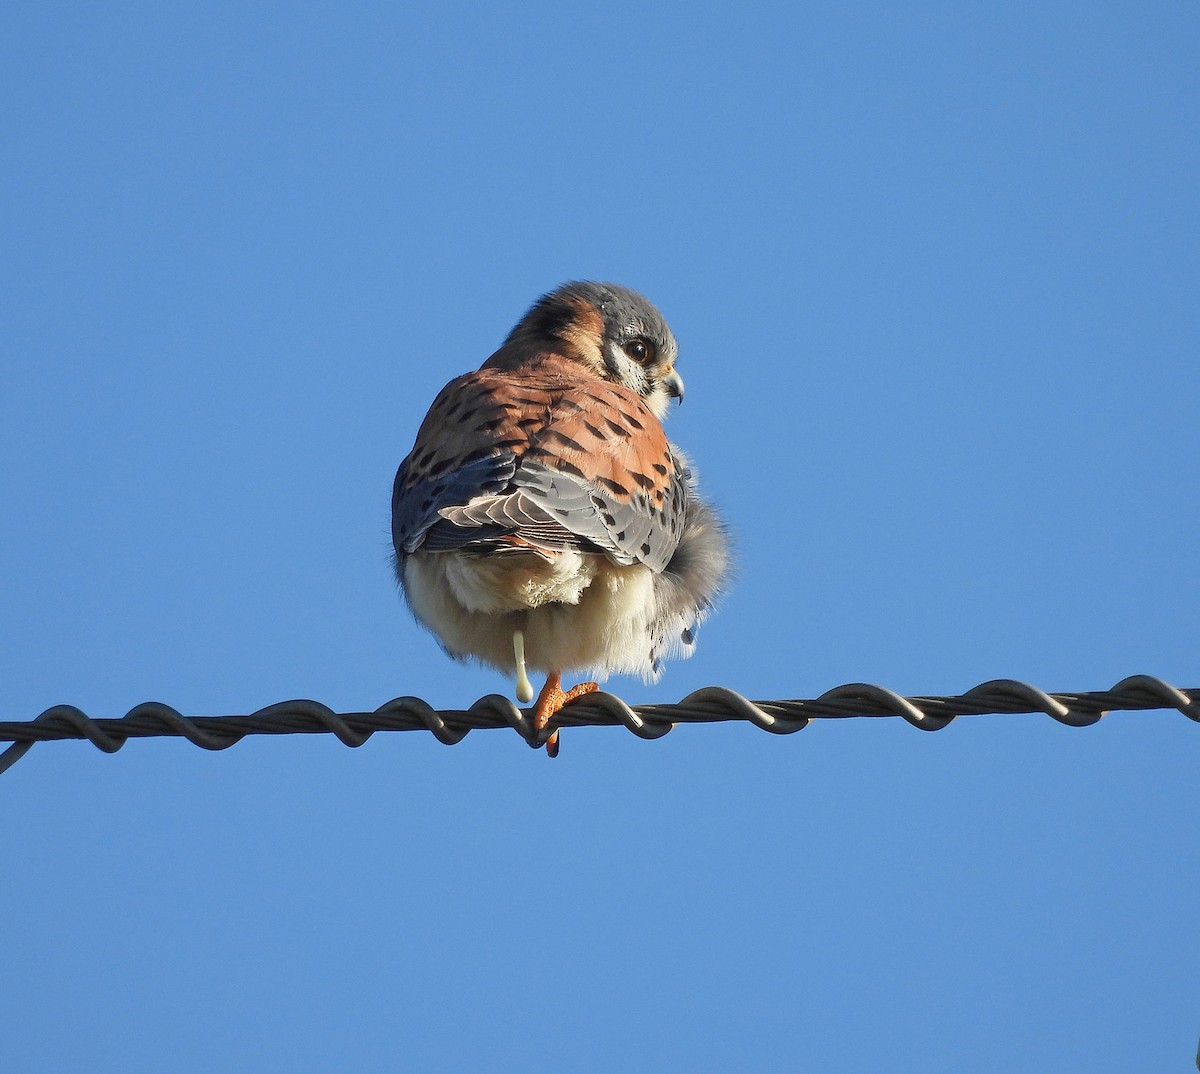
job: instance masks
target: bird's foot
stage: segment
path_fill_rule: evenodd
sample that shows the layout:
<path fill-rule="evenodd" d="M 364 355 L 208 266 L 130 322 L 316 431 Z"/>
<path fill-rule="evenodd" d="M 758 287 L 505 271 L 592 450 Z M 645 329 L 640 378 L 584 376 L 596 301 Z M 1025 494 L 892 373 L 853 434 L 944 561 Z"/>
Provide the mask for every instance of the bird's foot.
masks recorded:
<path fill-rule="evenodd" d="M 557 673 L 549 676 L 537 699 L 534 709 L 534 727 L 539 734 L 544 730 L 551 718 L 555 715 L 566 705 L 580 697 L 598 691 L 599 685 L 595 682 L 586 682 L 578 684 L 566 691 L 561 689 L 561 676 Z M 546 741 L 546 750 L 549 757 L 557 757 L 559 750 L 559 729 L 556 728 Z"/>

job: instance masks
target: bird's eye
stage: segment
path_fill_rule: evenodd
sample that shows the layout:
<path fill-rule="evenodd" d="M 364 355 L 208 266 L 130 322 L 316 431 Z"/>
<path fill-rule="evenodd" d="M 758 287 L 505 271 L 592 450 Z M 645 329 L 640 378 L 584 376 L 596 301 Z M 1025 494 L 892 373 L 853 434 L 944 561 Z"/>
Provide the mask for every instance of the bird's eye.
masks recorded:
<path fill-rule="evenodd" d="M 654 345 L 641 338 L 635 338 L 625 343 L 623 349 L 629 357 L 640 364 L 644 364 L 650 361 L 654 355 Z"/>

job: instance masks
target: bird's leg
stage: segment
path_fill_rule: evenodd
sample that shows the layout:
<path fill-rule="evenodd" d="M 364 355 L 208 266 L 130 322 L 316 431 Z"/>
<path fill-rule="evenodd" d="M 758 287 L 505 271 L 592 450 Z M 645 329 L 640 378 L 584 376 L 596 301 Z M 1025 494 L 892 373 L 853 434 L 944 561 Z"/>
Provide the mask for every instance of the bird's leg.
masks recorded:
<path fill-rule="evenodd" d="M 561 690 L 561 674 L 556 672 L 549 675 L 546 682 L 539 695 L 534 710 L 534 722 L 536 730 L 540 733 L 547 725 L 550 719 L 568 703 L 599 689 L 597 682 L 586 682 L 578 684 L 566 691 Z M 559 729 L 556 729 L 546 741 L 547 754 L 551 757 L 557 756 L 559 748 Z"/>

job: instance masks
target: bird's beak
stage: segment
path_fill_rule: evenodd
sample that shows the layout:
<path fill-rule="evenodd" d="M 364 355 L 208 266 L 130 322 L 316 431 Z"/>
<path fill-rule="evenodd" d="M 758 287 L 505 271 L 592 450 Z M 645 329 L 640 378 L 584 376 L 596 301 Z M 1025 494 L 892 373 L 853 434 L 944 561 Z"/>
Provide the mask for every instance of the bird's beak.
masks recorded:
<path fill-rule="evenodd" d="M 668 374 L 661 379 L 660 384 L 666 391 L 669 397 L 671 397 L 682 403 L 685 391 L 683 380 L 677 372 L 672 369 Z"/>

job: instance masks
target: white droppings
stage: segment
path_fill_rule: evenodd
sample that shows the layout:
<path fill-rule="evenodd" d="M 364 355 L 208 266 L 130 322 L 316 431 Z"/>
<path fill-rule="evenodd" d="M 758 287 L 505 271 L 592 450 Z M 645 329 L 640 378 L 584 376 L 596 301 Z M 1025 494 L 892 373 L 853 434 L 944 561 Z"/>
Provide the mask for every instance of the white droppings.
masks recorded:
<path fill-rule="evenodd" d="M 517 676 L 516 697 L 518 701 L 527 704 L 533 699 L 534 694 L 532 685 L 527 675 L 525 660 L 524 635 L 522 631 L 516 630 L 513 636 L 513 642 Z"/>

